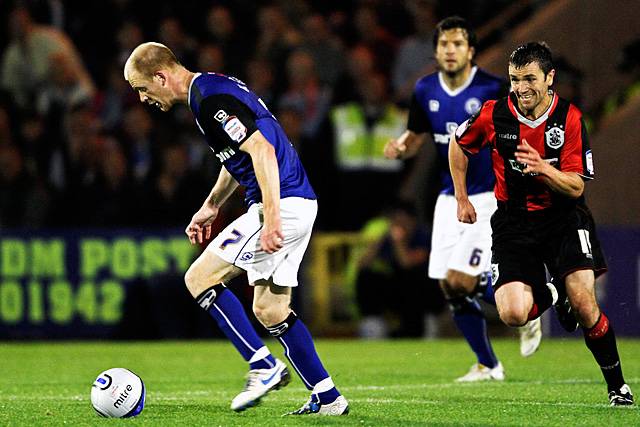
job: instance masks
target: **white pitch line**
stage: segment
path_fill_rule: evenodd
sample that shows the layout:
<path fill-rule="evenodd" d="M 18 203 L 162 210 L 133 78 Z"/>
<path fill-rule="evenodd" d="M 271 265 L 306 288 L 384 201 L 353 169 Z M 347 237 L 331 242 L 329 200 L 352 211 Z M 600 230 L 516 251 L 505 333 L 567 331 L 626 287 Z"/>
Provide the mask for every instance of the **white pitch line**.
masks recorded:
<path fill-rule="evenodd" d="M 349 401 L 353 403 L 358 403 L 384 405 L 395 404 L 420 405 L 445 406 L 452 405 L 450 400 L 405 399 L 385 398 L 377 398 L 370 397 L 366 398 L 350 398 Z M 502 402 L 507 405 L 550 407 L 591 408 L 609 408 L 609 404 L 601 403 L 596 404 L 582 403 L 545 402 L 535 401 L 514 401 Z M 67 401 L 88 402 L 90 398 L 82 396 L 47 396 L 39 398 L 27 397 L 13 396 L 5 396 L 10 400 L 33 401 Z M 192 398 L 175 396 L 156 396 L 152 394 L 148 396 L 147 404 L 151 405 L 156 402 L 182 402 L 192 400 Z M 300 401 L 300 399 L 291 397 L 283 398 L 279 397 L 277 401 L 294 403 Z"/>

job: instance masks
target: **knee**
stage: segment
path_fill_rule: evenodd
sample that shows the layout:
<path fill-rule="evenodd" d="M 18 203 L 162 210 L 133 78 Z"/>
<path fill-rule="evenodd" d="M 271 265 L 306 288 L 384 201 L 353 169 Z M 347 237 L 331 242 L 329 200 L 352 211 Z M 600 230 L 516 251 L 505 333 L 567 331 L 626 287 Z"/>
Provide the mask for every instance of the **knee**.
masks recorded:
<path fill-rule="evenodd" d="M 441 281 L 441 287 L 446 296 L 450 298 L 466 296 L 472 293 L 477 284 L 477 278 L 463 273 L 453 271 L 449 271 L 445 280 Z"/>
<path fill-rule="evenodd" d="M 198 296 L 200 292 L 198 291 L 201 287 L 200 282 L 201 282 L 198 277 L 197 268 L 192 264 L 185 274 L 184 278 L 185 284 L 187 288 L 194 298 Z"/>
<path fill-rule="evenodd" d="M 597 303 L 594 298 L 587 297 L 570 299 L 570 302 L 577 319 L 582 326 L 589 327 L 596 323 L 600 314 L 600 310 Z"/>
<path fill-rule="evenodd" d="M 511 327 L 518 327 L 524 325 L 528 320 L 528 313 L 524 310 L 511 307 L 507 308 L 502 309 L 498 308 L 499 316 L 502 322 Z"/>
<path fill-rule="evenodd" d="M 286 319 L 289 314 L 290 310 L 288 306 L 282 306 L 278 304 L 267 304 L 256 301 L 253 305 L 253 311 L 256 317 L 264 327 L 268 327 L 276 325 Z"/>

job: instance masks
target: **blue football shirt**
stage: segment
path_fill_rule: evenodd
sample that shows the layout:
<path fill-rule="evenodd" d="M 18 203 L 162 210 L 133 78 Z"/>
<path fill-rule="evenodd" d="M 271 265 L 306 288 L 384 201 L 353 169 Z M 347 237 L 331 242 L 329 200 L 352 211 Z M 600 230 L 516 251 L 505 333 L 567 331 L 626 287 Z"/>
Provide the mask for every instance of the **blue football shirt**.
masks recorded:
<path fill-rule="evenodd" d="M 280 198 L 299 197 L 316 200 L 316 196 L 310 184 L 306 173 L 296 151 L 286 136 L 279 123 L 259 97 L 247 88 L 243 82 L 233 77 L 215 73 L 203 73 L 195 76 L 190 85 L 188 98 L 190 107 L 195 117 L 196 123 L 217 158 L 238 183 L 246 188 L 245 203 L 249 205 L 262 200 L 261 192 L 257 180 L 250 155 L 240 150 L 239 146 L 257 130 L 261 132 L 268 142 L 274 146 L 278 164 L 280 180 Z"/>
<path fill-rule="evenodd" d="M 485 101 L 499 98 L 505 93 L 505 85 L 503 80 L 484 71 L 474 66 L 468 79 L 462 86 L 453 91 L 448 88 L 439 72 L 428 75 L 418 80 L 414 90 L 407 128 L 414 132 L 419 133 L 430 132 L 435 143 L 438 155 L 443 167 L 441 174 L 441 193 L 454 195 L 454 187 L 449 169 L 448 156 L 448 148 L 450 135 L 458 126 L 472 115 L 478 112 Z M 495 177 L 493 173 L 489 149 L 483 149 L 479 154 L 470 158 L 467 174 L 467 183 L 468 195 L 492 191 L 495 183 Z"/>

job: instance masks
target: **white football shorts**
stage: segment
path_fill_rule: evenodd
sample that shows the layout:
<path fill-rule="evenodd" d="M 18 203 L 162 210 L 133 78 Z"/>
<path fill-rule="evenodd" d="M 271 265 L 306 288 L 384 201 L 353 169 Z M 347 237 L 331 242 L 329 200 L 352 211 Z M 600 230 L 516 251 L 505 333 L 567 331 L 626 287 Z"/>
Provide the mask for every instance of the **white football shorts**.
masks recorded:
<path fill-rule="evenodd" d="M 284 235 L 283 247 L 277 252 L 270 254 L 261 249 L 260 238 L 260 233 L 262 229 L 262 203 L 255 203 L 250 206 L 247 212 L 228 225 L 206 248 L 224 260 L 246 271 L 249 283 L 253 285 L 256 281 L 272 279 L 275 284 L 286 287 L 294 287 L 298 285 L 297 279 L 299 267 L 310 239 L 314 222 L 317 214 L 317 201 L 295 197 L 281 198 L 280 205 L 282 230 Z"/>
<path fill-rule="evenodd" d="M 448 270 L 456 270 L 472 276 L 477 276 L 489 270 L 491 257 L 491 232 L 490 218 L 497 208 L 497 201 L 492 191 L 468 196 L 476 211 L 477 221 L 473 224 L 467 224 L 457 221 L 457 203 L 454 195 L 440 194 L 436 203 L 433 222 L 432 243 L 428 273 L 430 278 L 437 279 L 445 279 Z"/>

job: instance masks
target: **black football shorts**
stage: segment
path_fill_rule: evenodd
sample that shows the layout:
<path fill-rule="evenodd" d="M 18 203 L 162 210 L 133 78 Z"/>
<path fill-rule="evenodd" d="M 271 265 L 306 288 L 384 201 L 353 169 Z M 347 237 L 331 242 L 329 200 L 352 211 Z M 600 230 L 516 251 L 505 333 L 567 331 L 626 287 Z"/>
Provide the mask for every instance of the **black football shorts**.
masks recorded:
<path fill-rule="evenodd" d="M 533 287 L 545 286 L 547 279 L 546 268 L 551 276 L 560 281 L 574 271 L 589 269 L 594 271 L 596 277 L 605 272 L 607 268 L 597 235 L 594 220 L 585 204 L 578 204 L 569 208 L 563 209 L 552 208 L 530 212 L 510 211 L 501 205 L 491 218 L 492 234 L 492 261 L 493 285 L 496 289 L 503 284 L 515 281 L 520 281 Z"/>

